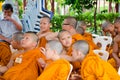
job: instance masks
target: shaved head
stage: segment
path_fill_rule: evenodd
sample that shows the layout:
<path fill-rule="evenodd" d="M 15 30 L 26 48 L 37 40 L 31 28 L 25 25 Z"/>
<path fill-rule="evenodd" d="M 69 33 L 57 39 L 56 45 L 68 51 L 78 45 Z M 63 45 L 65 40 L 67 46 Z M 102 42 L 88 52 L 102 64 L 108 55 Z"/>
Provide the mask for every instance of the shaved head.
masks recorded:
<path fill-rule="evenodd" d="M 80 51 L 85 55 L 89 52 L 89 44 L 84 40 L 80 40 L 76 41 L 73 45 L 73 49 Z"/>
<path fill-rule="evenodd" d="M 102 27 L 103 30 L 108 27 L 109 24 L 112 24 L 108 21 L 104 21 L 106 22 L 103 22 L 101 27 Z"/>
<path fill-rule="evenodd" d="M 57 38 L 58 36 L 59 40 L 62 35 L 62 33 L 67 32 L 70 34 L 71 34 L 69 31 L 65 30 L 61 30 L 58 34 Z"/>
<path fill-rule="evenodd" d="M 72 28 L 76 28 L 77 21 L 74 17 L 70 16 L 64 19 L 65 20 L 69 23 L 67 24 L 70 24 L 72 26 L 74 27 Z"/>
<path fill-rule="evenodd" d="M 115 23 L 119 22 L 120 24 L 120 17 L 119 17 L 115 19 L 114 23 Z"/>
<path fill-rule="evenodd" d="M 33 40 L 33 41 L 38 43 L 39 39 L 37 35 L 36 36 L 36 32 L 29 31 L 24 34 L 29 34 Z"/>
<path fill-rule="evenodd" d="M 63 49 L 62 44 L 57 40 L 50 40 L 49 42 L 48 40 L 47 46 L 48 44 L 51 50 L 56 50 L 58 54 L 61 54 Z"/>
<path fill-rule="evenodd" d="M 12 39 L 18 42 L 20 42 L 23 38 L 24 33 L 22 32 L 17 32 L 12 35 Z"/>

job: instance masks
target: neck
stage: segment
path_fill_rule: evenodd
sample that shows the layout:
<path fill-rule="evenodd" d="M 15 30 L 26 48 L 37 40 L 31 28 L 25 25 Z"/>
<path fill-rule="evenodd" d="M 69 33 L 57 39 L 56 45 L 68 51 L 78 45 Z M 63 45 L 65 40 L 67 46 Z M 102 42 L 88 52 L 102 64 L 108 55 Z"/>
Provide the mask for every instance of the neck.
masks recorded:
<path fill-rule="evenodd" d="M 45 33 L 50 32 L 50 30 L 45 30 L 47 31 L 43 31 L 42 34 Z"/>
<path fill-rule="evenodd" d="M 60 56 L 56 55 L 53 55 L 52 61 L 53 60 L 54 61 L 60 59 Z"/>
<path fill-rule="evenodd" d="M 35 48 L 36 47 L 32 47 L 30 48 L 24 48 L 24 50 L 25 52 L 31 50 Z"/>
<path fill-rule="evenodd" d="M 70 31 L 71 35 L 77 34 L 76 30 L 72 30 Z"/>

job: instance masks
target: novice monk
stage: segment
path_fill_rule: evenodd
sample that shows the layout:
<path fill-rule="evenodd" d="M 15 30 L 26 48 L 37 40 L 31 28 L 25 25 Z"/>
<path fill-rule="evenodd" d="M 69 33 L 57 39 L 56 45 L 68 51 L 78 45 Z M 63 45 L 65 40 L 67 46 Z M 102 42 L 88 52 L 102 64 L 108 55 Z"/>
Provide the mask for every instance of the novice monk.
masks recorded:
<path fill-rule="evenodd" d="M 98 49 L 99 48 L 93 41 L 93 39 L 92 34 L 91 34 L 87 32 L 86 31 L 87 24 L 83 21 L 78 21 L 77 23 L 77 27 L 76 28 L 77 32 L 79 32 L 83 37 L 93 48 L 94 49 Z"/>
<path fill-rule="evenodd" d="M 7 66 L 0 66 L 0 73 L 2 73 L 3 74 L 7 69 L 8 71 L 7 67 L 9 68 L 13 66 L 12 65 L 11 63 L 13 63 L 13 59 L 15 56 L 17 54 L 23 51 L 20 43 L 22 41 L 20 40 L 24 38 L 23 37 L 24 33 L 20 32 L 17 32 L 12 35 L 11 46 L 12 48 L 17 49 L 13 51 L 15 52 L 13 52 L 10 60 L 8 64 L 7 65 Z"/>
<path fill-rule="evenodd" d="M 72 56 L 72 46 L 71 48 L 72 44 L 72 35 L 70 34 L 71 33 L 65 30 L 63 30 L 58 33 L 58 37 L 63 46 L 64 50 L 65 48 L 65 53 L 64 54 L 71 56 Z M 76 74 L 80 74 L 80 71 L 79 71 L 81 67 L 81 63 L 79 61 L 71 62 L 71 58 L 67 56 L 63 56 L 64 58 L 70 61 L 73 66 L 73 70 L 71 75 Z M 73 77 L 72 76 L 72 78 L 73 78 Z"/>
<path fill-rule="evenodd" d="M 73 58 L 76 62 L 76 60 L 82 62 L 81 71 L 81 75 L 83 80 L 120 80 L 120 77 L 114 68 L 107 62 L 101 59 L 100 58 L 99 56 L 93 53 L 90 46 L 87 42 L 83 40 L 78 40 L 80 41 L 77 41 L 73 44 L 72 49 L 73 49 L 72 56 L 73 54 Z"/>
<path fill-rule="evenodd" d="M 65 52 L 63 53 L 69 55 L 69 56 L 73 55 L 71 54 L 72 48 L 71 50 L 72 42 L 72 35 L 70 34 L 71 33 L 65 30 L 63 30 L 58 33 L 58 38 L 59 40 L 62 44 Z"/>
<path fill-rule="evenodd" d="M 110 22 L 108 21 L 104 21 L 106 22 L 102 23 L 101 28 L 102 26 L 103 34 L 104 36 L 108 36 L 108 35 L 112 37 L 113 38 L 118 34 L 116 33 L 114 25 Z"/>
<path fill-rule="evenodd" d="M 9 66 L 5 68 L 9 68 L 8 70 L 3 76 L 5 80 L 35 80 L 37 79 L 39 70 L 38 65 L 37 59 L 40 58 L 44 58 L 44 55 L 40 52 L 39 48 L 36 48 L 36 47 L 38 43 L 38 38 L 36 34 L 32 32 L 28 32 L 24 34 L 24 37 L 21 42 L 21 45 L 25 52 L 17 55 L 14 59 L 13 64 L 13 65 L 10 69 Z"/>
<path fill-rule="evenodd" d="M 24 33 L 22 32 L 17 32 L 12 35 L 11 45 L 11 49 L 13 49 L 12 54 L 17 53 L 21 53 L 19 52 L 23 51 L 21 44 L 21 41 L 23 38 Z"/>
<path fill-rule="evenodd" d="M 63 59 L 60 58 L 60 55 L 63 49 L 63 48 L 60 42 L 55 40 L 50 40 L 52 41 L 48 41 L 48 43 L 46 45 L 46 51 L 44 51 L 44 53 L 47 59 L 50 59 L 54 61 L 52 62 L 46 66 L 46 67 L 42 73 L 37 79 L 38 80 L 67 80 L 69 72 L 70 72 L 70 64 L 67 60 Z"/>
<path fill-rule="evenodd" d="M 115 65 L 117 69 L 120 67 L 120 49 L 119 51 L 120 47 L 120 23 L 119 24 L 120 20 L 119 18 L 118 23 L 117 21 L 116 24 L 117 28 L 116 26 L 118 34 L 119 35 L 116 35 L 115 39 L 114 37 L 113 48 L 113 53 L 112 54 L 114 59 L 114 63 L 117 65 Z"/>
<path fill-rule="evenodd" d="M 66 18 L 65 18 L 62 25 L 62 29 L 65 30 L 69 31 L 71 33 L 73 41 L 74 42 L 78 40 L 84 40 L 83 36 L 81 34 L 77 33 L 76 28 L 75 30 L 77 22 L 75 18 L 70 16 Z"/>
<path fill-rule="evenodd" d="M 56 34 L 50 30 L 51 23 L 50 22 L 50 18 L 46 16 L 43 16 L 40 20 L 40 33 L 39 31 L 38 36 L 40 40 L 40 41 L 38 46 L 41 47 L 45 47 L 45 45 L 47 41 L 48 40 L 55 39 L 53 38 L 57 36 L 57 34 Z"/>

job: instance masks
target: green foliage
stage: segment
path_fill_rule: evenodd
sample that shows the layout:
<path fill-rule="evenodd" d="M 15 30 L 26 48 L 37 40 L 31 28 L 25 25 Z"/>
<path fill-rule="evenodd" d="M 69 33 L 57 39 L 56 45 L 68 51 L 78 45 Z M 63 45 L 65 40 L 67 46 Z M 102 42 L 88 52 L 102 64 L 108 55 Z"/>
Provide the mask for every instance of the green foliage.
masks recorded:
<path fill-rule="evenodd" d="M 107 1 L 119 3 L 120 1 L 120 0 L 105 0 Z"/>
<path fill-rule="evenodd" d="M 6 0 L 0 0 L 0 1 L 4 2 Z"/>
<path fill-rule="evenodd" d="M 65 3 L 63 4 L 67 5 L 71 5 L 70 9 L 74 11 L 75 13 L 79 14 L 83 12 L 83 9 L 89 9 L 94 7 L 95 1 L 93 0 L 65 0 Z"/>
<path fill-rule="evenodd" d="M 82 21 L 82 20 L 86 22 L 87 24 L 87 25 L 91 25 L 89 26 L 88 27 L 87 30 L 88 32 L 95 33 L 94 30 L 94 20 L 93 15 L 94 17 L 92 10 L 91 12 L 87 12 L 76 16 L 74 16 L 78 21 Z M 98 34 L 101 34 L 101 26 L 100 28 L 101 23 L 105 20 L 108 20 L 112 22 L 114 21 L 116 17 L 120 16 L 120 14 L 118 13 L 105 13 L 101 14 L 97 14 L 96 17 L 97 21 L 96 19 L 97 27 Z M 51 29 L 53 30 L 51 31 L 55 31 L 55 32 L 60 30 L 63 28 L 61 26 L 63 20 L 65 20 L 63 19 L 67 17 L 67 15 L 63 16 L 62 15 L 58 16 L 54 16 L 51 21 L 52 25 Z"/>
<path fill-rule="evenodd" d="M 65 17 L 68 17 L 66 16 L 53 16 L 52 20 L 51 21 L 52 25 L 51 30 L 55 32 L 58 31 L 60 31 L 62 29 L 61 24 L 62 26 L 62 21 L 63 21 Z"/>

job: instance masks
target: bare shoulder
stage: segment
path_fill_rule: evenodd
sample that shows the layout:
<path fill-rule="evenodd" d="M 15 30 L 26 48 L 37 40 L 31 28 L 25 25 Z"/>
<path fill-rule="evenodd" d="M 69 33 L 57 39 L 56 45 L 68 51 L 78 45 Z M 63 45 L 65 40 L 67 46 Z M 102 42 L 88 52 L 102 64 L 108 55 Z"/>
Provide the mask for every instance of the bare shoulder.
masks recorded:
<path fill-rule="evenodd" d="M 114 39 L 115 42 L 120 42 L 120 34 L 116 35 L 116 37 Z"/>

